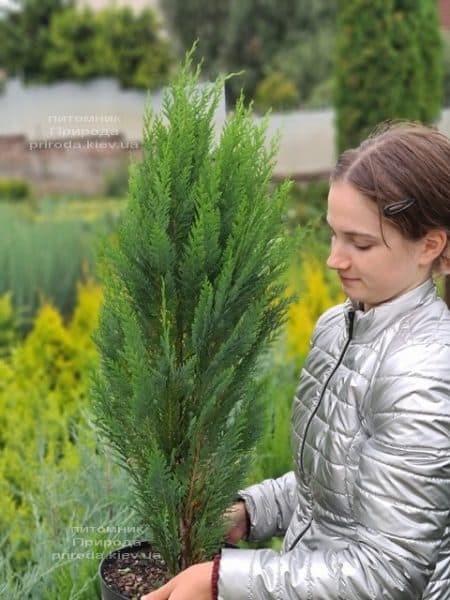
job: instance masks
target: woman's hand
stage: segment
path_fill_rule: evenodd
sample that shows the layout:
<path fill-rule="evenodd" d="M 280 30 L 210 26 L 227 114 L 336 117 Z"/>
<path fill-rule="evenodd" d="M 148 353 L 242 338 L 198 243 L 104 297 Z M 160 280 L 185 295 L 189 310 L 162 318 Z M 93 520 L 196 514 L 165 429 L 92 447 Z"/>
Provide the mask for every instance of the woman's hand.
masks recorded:
<path fill-rule="evenodd" d="M 226 538 L 226 542 L 235 543 L 246 537 L 248 533 L 247 528 L 248 528 L 247 521 L 247 513 L 244 501 L 239 501 L 232 506 L 226 513 L 226 517 L 229 521 L 229 529 Z"/>
<path fill-rule="evenodd" d="M 198 564 L 190 567 L 183 571 L 173 578 L 166 584 L 157 590 L 141 597 L 142 600 L 211 600 L 212 596 L 212 571 L 213 561 Z M 232 506 L 226 513 L 226 517 L 229 523 L 229 528 L 225 540 L 231 543 L 235 543 L 247 536 L 248 532 L 247 518 L 248 519 L 244 501 L 239 501 Z"/>
<path fill-rule="evenodd" d="M 212 576 L 213 562 L 211 561 L 194 565 L 186 569 L 173 578 L 166 584 L 157 590 L 148 594 L 141 596 L 141 600 L 212 600 Z"/>

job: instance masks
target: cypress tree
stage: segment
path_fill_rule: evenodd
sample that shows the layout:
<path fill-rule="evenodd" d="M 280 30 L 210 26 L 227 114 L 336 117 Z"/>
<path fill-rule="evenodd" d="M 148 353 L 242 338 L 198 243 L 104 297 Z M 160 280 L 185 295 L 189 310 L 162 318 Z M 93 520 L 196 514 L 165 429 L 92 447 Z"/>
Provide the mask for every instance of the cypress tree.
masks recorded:
<path fill-rule="evenodd" d="M 348 147 L 357 145 L 375 125 L 383 121 L 402 118 L 430 123 L 438 116 L 441 105 L 442 83 L 440 41 L 436 3 L 429 0 L 341 0 L 339 4 L 335 101 L 338 137 L 337 144 L 339 152 Z"/>
<path fill-rule="evenodd" d="M 172 574 L 217 552 L 224 535 L 223 515 L 244 480 L 261 427 L 263 378 L 259 376 L 263 357 L 285 319 L 289 302 L 283 281 L 292 243 L 286 234 L 283 219 L 288 199 L 288 182 L 273 190 L 270 184 L 277 145 L 265 145 L 266 120 L 257 126 L 241 100 L 216 141 L 213 117 L 221 96 L 224 80 L 219 78 L 213 85 L 199 85 L 199 69 L 192 71 L 190 53 L 181 71 L 167 91 L 161 116 L 146 110 L 142 161 L 134 165 L 130 176 L 128 204 L 116 237 L 102 251 L 102 268 L 105 297 L 96 338 L 101 362 L 93 383 L 93 402 L 97 421 L 121 465 L 130 473 L 134 486 L 135 507 Z"/>

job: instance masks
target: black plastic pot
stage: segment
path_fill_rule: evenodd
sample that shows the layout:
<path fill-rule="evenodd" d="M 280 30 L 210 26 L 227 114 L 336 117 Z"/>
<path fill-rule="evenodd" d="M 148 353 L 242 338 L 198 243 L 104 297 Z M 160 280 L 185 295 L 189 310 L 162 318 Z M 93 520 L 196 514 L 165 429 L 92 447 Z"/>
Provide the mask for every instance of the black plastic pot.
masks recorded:
<path fill-rule="evenodd" d="M 107 555 L 100 563 L 98 572 L 99 574 L 101 590 L 101 596 L 102 600 L 129 600 L 129 597 L 124 595 L 119 592 L 115 591 L 109 587 L 104 578 L 105 569 L 109 564 L 117 559 L 118 555 L 122 555 L 140 550 L 147 549 L 152 546 L 150 542 L 144 540 L 134 543 L 133 545 L 125 546 L 114 551 Z M 224 547 L 238 549 L 237 545 L 228 543 L 224 543 Z"/>
<path fill-rule="evenodd" d="M 129 600 L 129 596 L 125 596 L 119 592 L 115 591 L 109 587 L 104 578 L 105 569 L 111 562 L 115 562 L 120 554 L 123 556 L 129 553 L 148 549 L 151 544 L 150 542 L 144 540 L 134 543 L 133 545 L 125 546 L 114 551 L 107 555 L 100 563 L 98 572 L 99 574 L 101 590 L 101 596 L 102 600 Z"/>

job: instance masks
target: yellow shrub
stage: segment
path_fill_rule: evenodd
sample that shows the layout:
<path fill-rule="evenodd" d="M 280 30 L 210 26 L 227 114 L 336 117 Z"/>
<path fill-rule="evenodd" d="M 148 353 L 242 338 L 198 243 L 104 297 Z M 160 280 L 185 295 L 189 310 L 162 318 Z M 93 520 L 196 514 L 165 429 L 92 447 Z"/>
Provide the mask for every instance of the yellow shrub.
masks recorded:
<path fill-rule="evenodd" d="M 16 343 L 17 339 L 18 324 L 14 312 L 12 304 L 11 293 L 7 293 L 0 297 L 0 357 L 5 356 L 9 353 L 11 347 Z"/>
<path fill-rule="evenodd" d="M 333 287 L 328 284 L 325 278 L 325 269 L 315 257 L 302 262 L 303 267 L 302 282 L 297 288 L 291 286 L 289 290 L 291 294 L 295 290 L 299 296 L 299 300 L 291 304 L 288 315 L 286 344 L 288 357 L 301 359 L 305 357 L 309 350 L 310 338 L 316 322 L 320 315 L 332 306 L 344 301 L 346 296 L 341 292 L 336 293 Z"/>
<path fill-rule="evenodd" d="M 96 326 L 101 296 L 99 287 L 91 284 L 79 288 L 77 307 L 70 323 L 65 326 L 59 313 L 50 305 L 45 305 L 37 316 L 32 331 L 22 343 L 16 345 L 9 358 L 0 361 L 0 489 L 0 536 L 6 531 L 10 532 L 10 541 L 22 548 L 22 554 L 18 553 L 19 558 L 27 558 L 27 531 L 32 525 L 32 496 L 39 494 L 37 473 L 49 466 L 69 472 L 75 472 L 80 465 L 76 442 L 76 424 L 80 422 L 87 403 L 87 389 L 90 371 L 95 365 L 97 358 L 97 351 L 91 339 L 92 332 Z"/>

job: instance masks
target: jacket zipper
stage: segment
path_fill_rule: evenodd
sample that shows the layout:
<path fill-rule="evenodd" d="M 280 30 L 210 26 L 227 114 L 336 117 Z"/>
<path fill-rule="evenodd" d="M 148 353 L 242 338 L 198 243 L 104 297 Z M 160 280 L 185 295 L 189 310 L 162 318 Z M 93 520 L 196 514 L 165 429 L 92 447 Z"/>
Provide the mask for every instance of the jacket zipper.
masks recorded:
<path fill-rule="evenodd" d="M 303 456 L 307 433 L 313 419 L 317 413 L 325 392 L 330 381 L 337 369 L 341 364 L 348 347 L 351 341 L 353 333 L 353 328 L 355 311 L 351 311 L 349 314 L 349 335 L 345 345 L 335 366 L 325 382 L 318 402 L 308 421 L 305 430 L 300 453 L 300 470 L 303 475 L 304 473 L 304 469 Z M 308 524 L 296 538 L 288 550 L 291 551 L 304 535 L 311 526 L 312 519 Z"/>
<path fill-rule="evenodd" d="M 307 424 L 305 430 L 300 453 L 300 469 L 303 475 L 304 471 L 303 457 L 307 434 L 309 428 L 313 419 L 317 413 L 319 408 L 325 392 L 330 381 L 336 371 L 340 365 L 346 352 L 352 338 L 354 317 L 355 312 L 351 311 L 349 314 L 349 336 L 337 362 L 332 371 L 328 377 L 324 385 L 319 399 L 314 410 L 310 416 Z"/>

